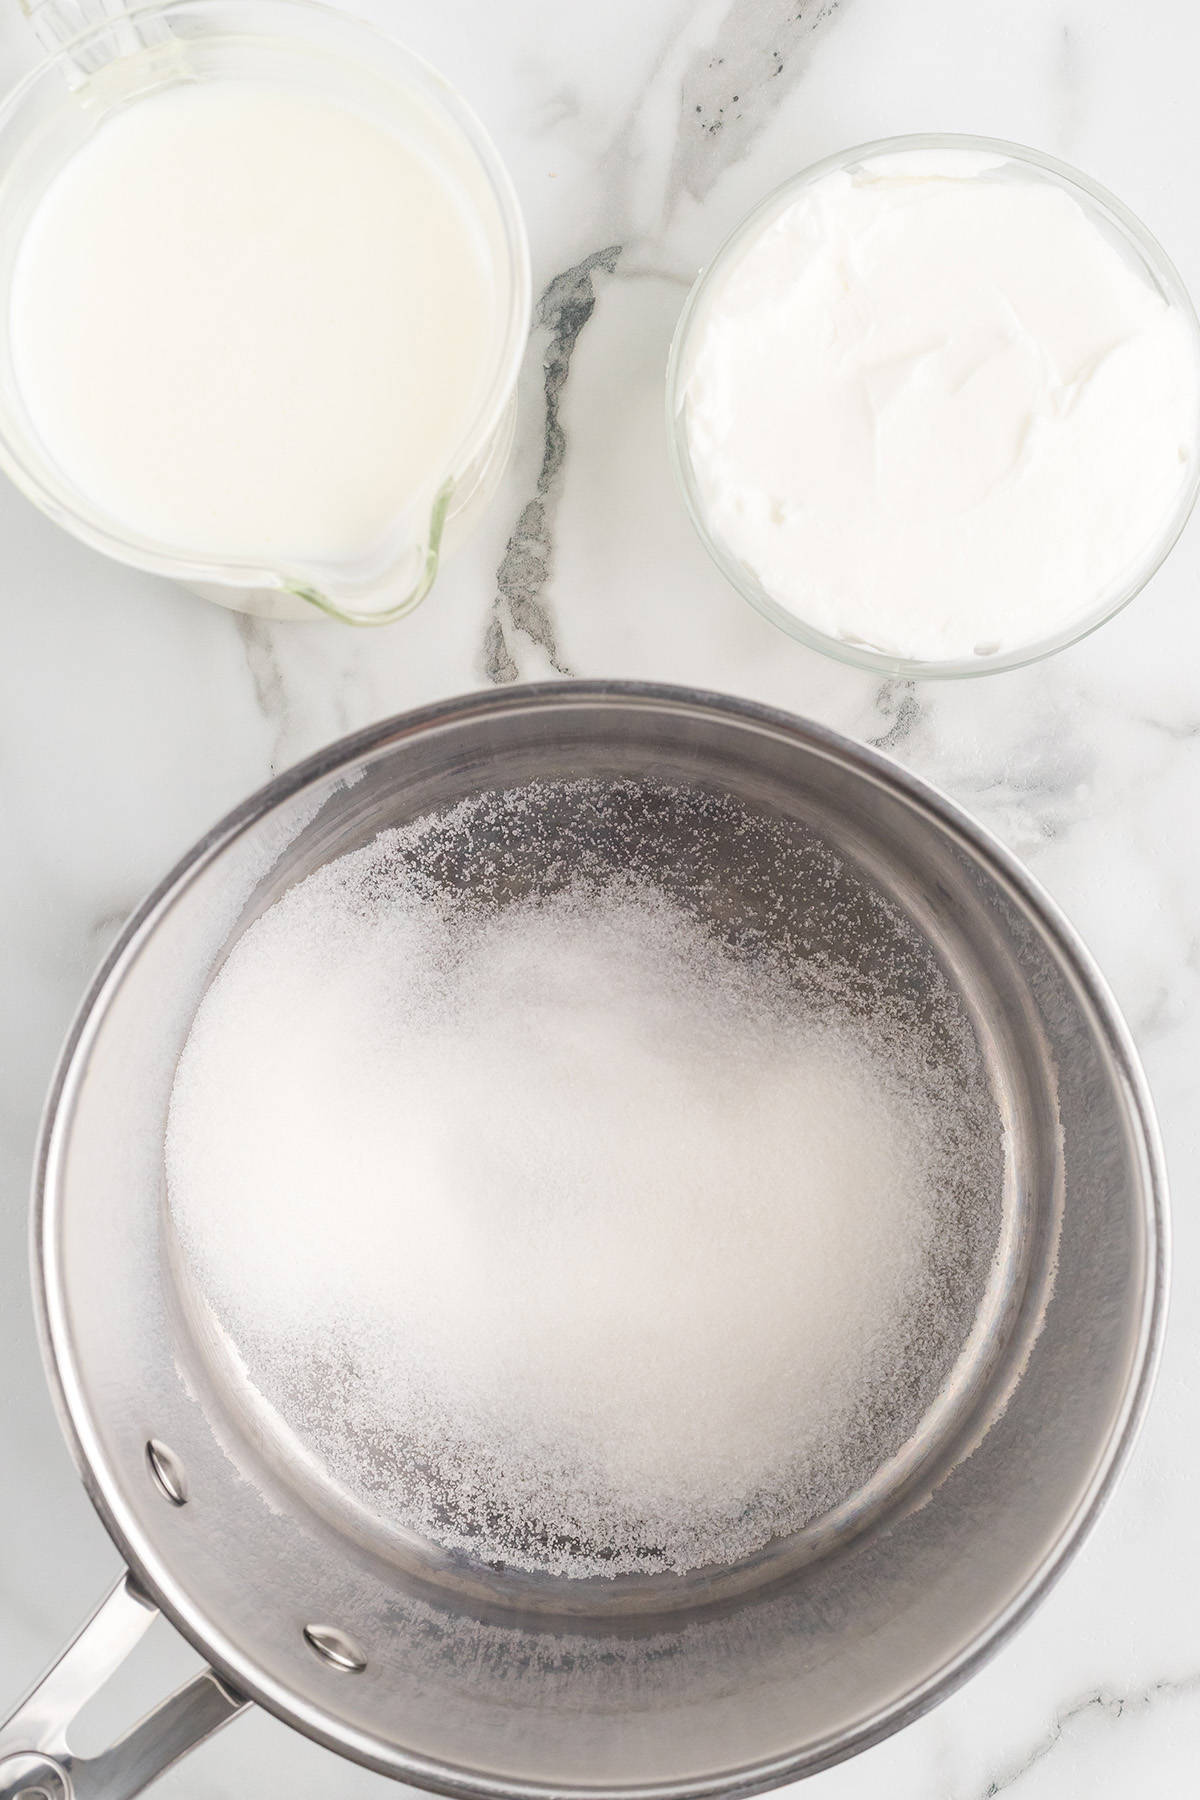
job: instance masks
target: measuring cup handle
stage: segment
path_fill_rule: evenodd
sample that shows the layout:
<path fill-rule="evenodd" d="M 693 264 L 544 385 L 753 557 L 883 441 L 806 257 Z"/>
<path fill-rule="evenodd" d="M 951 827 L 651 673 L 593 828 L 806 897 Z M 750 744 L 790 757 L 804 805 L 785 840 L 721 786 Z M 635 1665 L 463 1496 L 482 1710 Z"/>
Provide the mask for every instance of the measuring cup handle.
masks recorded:
<path fill-rule="evenodd" d="M 78 1714 L 115 1672 L 158 1614 L 127 1573 L 0 1730 L 0 1800 L 18 1800 L 31 1793 L 49 1800 L 131 1800 L 175 1762 L 249 1705 L 211 1670 L 205 1670 L 170 1695 L 111 1746 L 92 1757 L 78 1757 L 69 1750 L 69 1731 Z"/>
<path fill-rule="evenodd" d="M 119 56 L 141 47 L 145 40 L 144 33 L 128 15 L 127 0 L 17 0 L 42 48 L 52 56 L 68 50 L 77 77 L 85 77 Z M 97 37 L 73 50 L 77 40 L 98 27 L 107 27 Z"/>

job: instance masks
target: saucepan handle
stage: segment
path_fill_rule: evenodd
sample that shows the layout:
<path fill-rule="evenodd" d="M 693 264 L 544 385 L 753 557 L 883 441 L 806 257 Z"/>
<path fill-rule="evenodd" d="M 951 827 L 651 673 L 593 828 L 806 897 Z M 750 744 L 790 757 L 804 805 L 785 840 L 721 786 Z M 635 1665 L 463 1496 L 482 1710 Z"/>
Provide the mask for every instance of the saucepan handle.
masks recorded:
<path fill-rule="evenodd" d="M 69 1749 L 70 1728 L 82 1709 L 117 1669 L 157 1615 L 157 1610 L 127 1573 L 0 1730 L 0 1800 L 130 1800 L 179 1759 L 249 1705 L 211 1670 L 206 1670 L 176 1690 L 107 1749 L 84 1759 Z"/>

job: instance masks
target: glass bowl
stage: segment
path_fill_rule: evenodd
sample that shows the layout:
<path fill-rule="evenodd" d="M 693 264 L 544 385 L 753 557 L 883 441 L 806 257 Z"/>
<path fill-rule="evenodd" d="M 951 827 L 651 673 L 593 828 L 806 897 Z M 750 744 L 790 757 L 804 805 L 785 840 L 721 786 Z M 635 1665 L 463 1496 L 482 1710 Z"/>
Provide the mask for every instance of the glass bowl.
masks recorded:
<path fill-rule="evenodd" d="M 693 285 L 680 316 L 671 345 L 666 380 L 668 442 L 672 464 L 690 519 L 710 556 L 735 589 L 764 616 L 794 638 L 845 663 L 889 675 L 920 679 L 976 676 L 1019 667 L 1041 659 L 1087 636 L 1128 604 L 1152 577 L 1182 532 L 1200 489 L 1200 399 L 1195 424 L 1197 454 L 1173 510 L 1137 565 L 1089 611 L 1052 635 L 996 654 L 944 660 L 912 659 L 826 633 L 787 608 L 769 593 L 752 569 L 729 548 L 710 524 L 689 449 L 686 393 L 693 333 L 704 320 L 707 304 L 750 245 L 806 188 L 832 172 L 852 169 L 868 160 L 909 151 L 961 150 L 999 157 L 1014 165 L 1024 178 L 1064 188 L 1183 321 L 1200 371 L 1200 319 L 1178 272 L 1148 229 L 1112 194 L 1069 165 L 1031 149 L 1007 141 L 966 134 L 915 134 L 879 140 L 844 150 L 813 164 L 768 195 L 729 235 Z"/>

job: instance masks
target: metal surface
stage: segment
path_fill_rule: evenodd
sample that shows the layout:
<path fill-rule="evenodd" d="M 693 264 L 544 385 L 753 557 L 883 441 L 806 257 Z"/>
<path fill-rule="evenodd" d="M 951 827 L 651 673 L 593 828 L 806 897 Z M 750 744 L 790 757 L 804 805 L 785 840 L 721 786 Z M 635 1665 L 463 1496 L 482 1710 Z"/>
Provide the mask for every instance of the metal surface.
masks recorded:
<path fill-rule="evenodd" d="M 473 695 L 386 723 L 331 748 L 264 789 L 209 835 L 134 917 L 98 977 L 71 1035 L 50 1097 L 34 1198 L 37 1277 L 45 1349 L 65 1429 L 98 1510 L 143 1587 L 227 1682 L 322 1743 L 405 1780 L 462 1796 L 747 1794 L 826 1766 L 901 1726 L 960 1682 L 1038 1600 L 1094 1517 L 1126 1452 L 1147 1397 L 1161 1333 L 1165 1291 L 1165 1184 L 1152 1113 L 1131 1043 L 1100 978 L 1061 917 L 1006 853 L 944 799 L 876 754 L 769 709 L 685 690 L 583 682 Z M 241 931 L 289 886 L 332 857 L 475 792 L 584 776 L 715 790 L 839 858 L 840 917 L 862 921 L 842 950 L 870 967 L 884 918 L 909 959 L 896 978 L 917 999 L 935 966 L 958 993 L 1008 1146 L 1003 1294 L 978 1331 L 966 1376 L 875 1495 L 733 1569 L 577 1583 L 479 1566 L 389 1531 L 320 1471 L 288 1457 L 240 1398 L 180 1288 L 164 1223 L 162 1140 L 174 1064 L 207 981 Z M 714 843 L 724 912 L 758 906 L 741 836 Z M 819 930 L 825 898 L 783 872 L 770 900 Z M 180 1506 L 146 1456 L 149 1440 L 167 1447 L 187 1481 Z M 364 1666 L 352 1671 L 319 1653 L 313 1629 L 344 1639 Z M 678 867 L 669 838 L 658 846 L 664 868 Z"/>
<path fill-rule="evenodd" d="M 100 1754 L 85 1758 L 74 1755 L 69 1746 L 69 1729 L 84 1706 L 113 1674 L 156 1616 L 156 1609 L 127 1575 L 119 1582 L 81 1631 L 0 1731 L 0 1800 L 129 1800 L 186 1753 L 234 1717 L 247 1704 L 210 1671 L 202 1672 L 177 1690 L 126 1735 Z"/>

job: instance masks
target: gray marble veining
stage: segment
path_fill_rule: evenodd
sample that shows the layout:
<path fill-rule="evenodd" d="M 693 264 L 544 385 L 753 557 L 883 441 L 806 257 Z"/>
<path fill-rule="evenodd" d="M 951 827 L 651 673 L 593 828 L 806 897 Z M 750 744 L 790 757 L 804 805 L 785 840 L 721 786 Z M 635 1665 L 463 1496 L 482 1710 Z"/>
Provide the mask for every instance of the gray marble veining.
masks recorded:
<path fill-rule="evenodd" d="M 533 497 L 523 506 L 498 569 L 495 613 L 485 635 L 484 662 L 488 678 L 496 683 L 517 680 L 520 671 L 508 644 L 515 633 L 542 649 L 554 673 L 565 676 L 573 672 L 559 657 L 552 616 L 540 597 L 552 569 L 555 502 L 564 477 L 567 441 L 560 414 L 574 349 L 595 308 L 597 279 L 614 273 L 622 248 L 617 244 L 593 252 L 552 279 L 538 298 L 534 319 L 535 331 L 546 331 L 549 340 L 544 353 L 544 446 Z"/>

